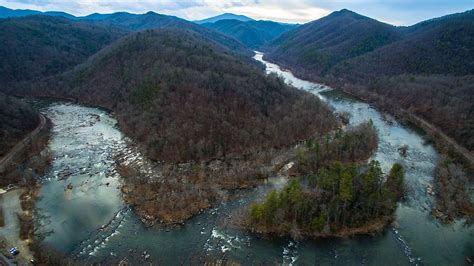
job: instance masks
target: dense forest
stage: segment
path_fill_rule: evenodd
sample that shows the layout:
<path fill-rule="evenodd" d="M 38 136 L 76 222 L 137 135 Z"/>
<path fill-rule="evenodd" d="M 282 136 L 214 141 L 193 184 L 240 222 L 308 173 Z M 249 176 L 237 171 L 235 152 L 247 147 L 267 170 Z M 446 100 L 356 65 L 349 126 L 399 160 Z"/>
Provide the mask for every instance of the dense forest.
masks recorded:
<path fill-rule="evenodd" d="M 473 122 L 473 102 L 472 76 L 474 72 L 474 10 L 426 21 L 409 27 L 394 27 L 359 15 L 349 11 L 342 10 L 288 32 L 268 45 L 266 58 L 277 62 L 293 70 L 298 76 L 338 87 L 396 113 L 400 113 L 400 108 L 416 115 L 435 125 L 448 135 L 472 151 L 474 147 L 471 137 L 474 133 Z M 328 34 L 329 28 L 335 31 Z"/>
<path fill-rule="evenodd" d="M 297 25 L 283 24 L 271 21 L 243 21 L 232 19 L 227 19 L 225 20 L 216 21 L 218 22 L 201 24 L 204 26 L 218 31 L 222 33 L 233 37 L 252 49 L 258 49 L 287 31 L 297 27 Z"/>
<path fill-rule="evenodd" d="M 59 78 L 42 85 L 50 94 L 77 98 L 84 102 L 105 107 L 114 111 L 119 121 L 121 129 L 140 143 L 150 157 L 157 160 L 180 161 L 194 159 L 206 159 L 250 152 L 264 148 L 282 147 L 330 130 L 335 126 L 335 122 L 331 109 L 314 96 L 287 86 L 279 77 L 266 75 L 256 66 L 238 58 L 228 49 L 193 32 L 184 30 L 157 30 L 136 33 L 105 49 L 80 66 Z M 42 89 L 38 84 L 34 89 Z"/>
<path fill-rule="evenodd" d="M 42 78 L 60 73 L 82 62 L 105 46 L 123 36 L 126 32 L 121 30 L 72 21 L 61 17 L 39 16 L 29 16 L 29 17 L 10 19 L 0 19 L 0 60 L 0 91 L 9 91 L 13 93 L 14 88 Z"/>
<path fill-rule="evenodd" d="M 281 190 L 271 192 L 262 203 L 255 203 L 250 208 L 246 226 L 256 232 L 269 234 L 288 235 L 297 238 L 306 236 L 311 237 L 349 235 L 356 233 L 367 233 L 373 230 L 378 230 L 391 220 L 398 200 L 403 196 L 404 190 L 403 180 L 404 172 L 400 164 L 394 164 L 389 174 L 384 176 L 378 162 L 372 161 L 366 165 L 362 160 L 369 157 L 377 146 L 377 139 L 375 129 L 370 122 L 344 132 L 340 131 L 320 139 L 307 141 L 305 146 L 300 149 L 295 165 L 297 177 Z"/>
<path fill-rule="evenodd" d="M 31 106 L 16 98 L 0 93 L 0 158 L 4 155 L 20 140 L 37 126 L 39 122 L 39 113 Z"/>
<path fill-rule="evenodd" d="M 313 75 L 322 75 L 326 73 L 333 67 L 339 63 L 351 58 L 353 58 L 400 39 L 400 34 L 395 27 L 366 17 L 345 9 L 343 9 L 320 19 L 303 25 L 287 32 L 268 44 L 265 49 L 267 52 L 266 58 L 279 62 L 282 62 L 301 72 L 305 71 L 309 72 Z"/>

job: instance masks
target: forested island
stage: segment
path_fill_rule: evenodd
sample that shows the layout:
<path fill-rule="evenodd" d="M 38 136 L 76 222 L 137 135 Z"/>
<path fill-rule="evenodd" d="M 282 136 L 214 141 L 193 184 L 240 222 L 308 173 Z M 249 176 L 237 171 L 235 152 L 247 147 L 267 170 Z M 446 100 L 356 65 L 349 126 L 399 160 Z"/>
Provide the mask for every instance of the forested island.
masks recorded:
<path fill-rule="evenodd" d="M 377 161 L 364 162 L 377 147 L 377 135 L 372 124 L 368 122 L 343 132 L 339 131 L 334 134 L 318 139 L 307 140 L 304 147 L 299 148 L 294 166 L 290 171 L 293 179 L 280 191 L 272 191 L 263 202 L 251 205 L 246 216 L 236 223 L 242 227 L 254 232 L 267 235 L 288 236 L 295 238 L 312 238 L 342 236 L 349 236 L 359 234 L 368 234 L 382 230 L 391 221 L 398 202 L 404 195 L 404 171 L 401 165 L 396 163 L 387 175 L 384 175 Z"/>

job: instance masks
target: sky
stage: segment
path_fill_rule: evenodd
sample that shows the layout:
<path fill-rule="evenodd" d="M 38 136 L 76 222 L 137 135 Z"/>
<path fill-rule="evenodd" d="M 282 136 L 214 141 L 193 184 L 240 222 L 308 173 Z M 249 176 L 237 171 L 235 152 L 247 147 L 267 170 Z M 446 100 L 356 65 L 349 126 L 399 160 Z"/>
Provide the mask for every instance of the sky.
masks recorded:
<path fill-rule="evenodd" d="M 256 19 L 271 20 L 290 23 L 305 23 L 325 16 L 334 11 L 346 8 L 384 22 L 396 25 L 411 25 L 424 20 L 453 13 L 460 12 L 474 8 L 474 0 L 243 0 L 239 1 L 235 0 L 145 0 L 138 1 L 125 0 L 0 0 L 0 5 L 14 9 L 32 9 L 42 11 L 63 11 L 78 16 L 87 15 L 93 13 L 110 13 L 120 11 L 124 11 L 132 13 L 145 13 L 149 11 L 153 11 L 158 13 L 177 16 L 189 20 L 198 20 L 227 12 L 246 15 Z"/>

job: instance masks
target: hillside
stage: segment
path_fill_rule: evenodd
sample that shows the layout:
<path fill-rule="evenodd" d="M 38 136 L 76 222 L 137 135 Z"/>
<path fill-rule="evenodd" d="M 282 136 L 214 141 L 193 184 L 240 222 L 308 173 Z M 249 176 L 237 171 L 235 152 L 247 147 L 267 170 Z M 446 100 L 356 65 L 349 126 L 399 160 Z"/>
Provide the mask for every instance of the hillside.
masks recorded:
<path fill-rule="evenodd" d="M 344 63 L 339 66 L 332 72 L 337 75 L 341 75 L 344 72 L 350 72 L 350 76 L 359 76 L 364 77 L 371 76 L 409 74 L 442 74 L 465 75 L 474 74 L 474 10 L 424 22 L 399 30 L 404 32 L 404 38 L 397 42 L 393 43 Z"/>
<path fill-rule="evenodd" d="M 29 105 L 16 98 L 0 93 L 0 158 L 4 155 L 20 140 L 37 126 L 39 122 L 39 113 Z"/>
<path fill-rule="evenodd" d="M 413 26 L 397 28 L 368 19 L 361 19 L 389 30 L 390 42 L 382 43 L 373 49 L 359 49 L 361 42 L 353 42 L 366 34 L 364 38 L 374 40 L 380 36 L 377 32 L 363 31 L 359 26 L 366 23 L 343 24 L 350 28 L 344 30 L 347 34 L 338 32 L 345 27 L 337 26 L 350 17 L 363 17 L 347 11 L 340 11 L 286 33 L 272 43 L 266 58 L 279 63 L 291 69 L 298 76 L 315 81 L 327 83 L 363 98 L 395 113 L 401 114 L 400 110 L 405 110 L 422 118 L 440 129 L 470 150 L 474 150 L 474 144 L 471 137 L 474 132 L 474 116 L 473 112 L 474 94 L 472 83 L 474 72 L 474 10 L 421 22 Z M 336 34 L 297 46 L 293 40 L 298 40 L 303 43 L 319 33 L 318 29 L 324 28 L 327 20 Z M 338 55 L 347 55 L 335 60 L 329 51 L 338 51 Z M 349 56 L 355 49 L 361 53 Z M 316 51 L 317 56 L 313 57 L 309 51 Z"/>
<path fill-rule="evenodd" d="M 334 126 L 332 113 L 327 106 L 313 96 L 289 87 L 281 80 L 274 76 L 268 77 L 255 66 L 237 57 L 229 50 L 192 31 L 176 30 L 158 30 L 141 32 L 128 37 L 104 50 L 73 71 L 63 76 L 62 80 L 44 86 L 47 88 L 56 87 L 55 95 L 61 94 L 71 97 L 76 97 L 84 102 L 102 106 L 114 110 L 118 118 L 121 129 L 141 144 L 151 158 L 159 160 L 179 161 L 204 159 L 246 153 L 264 148 L 285 146 L 330 129 Z"/>
<path fill-rule="evenodd" d="M 339 62 L 355 57 L 400 39 L 401 35 L 398 31 L 396 27 L 371 19 L 348 10 L 343 9 L 318 20 L 303 25 L 284 34 L 270 43 L 266 48 L 267 53 L 266 57 L 274 61 L 281 62 L 301 72 L 310 72 L 314 75 L 323 75 Z"/>
<path fill-rule="evenodd" d="M 194 21 L 194 22 L 198 24 L 213 23 L 223 20 L 236 20 L 244 22 L 251 21 L 253 21 L 253 19 L 249 17 L 242 15 L 238 15 L 230 13 L 226 13 L 212 17 L 200 20 Z"/>
<path fill-rule="evenodd" d="M 220 20 L 214 23 L 206 23 L 201 25 L 218 31 L 222 33 L 233 37 L 252 49 L 257 49 L 261 47 L 282 34 L 292 29 L 297 27 L 296 25 L 282 24 L 270 21 L 250 21 L 228 20 Z"/>
<path fill-rule="evenodd" d="M 0 19 L 0 59 L 0 91 L 9 91 L 21 82 L 29 82 L 60 73 L 82 62 L 87 58 L 115 40 L 125 35 L 126 31 L 72 21 L 64 18 L 45 16 L 29 16 L 29 17 L 10 19 Z"/>

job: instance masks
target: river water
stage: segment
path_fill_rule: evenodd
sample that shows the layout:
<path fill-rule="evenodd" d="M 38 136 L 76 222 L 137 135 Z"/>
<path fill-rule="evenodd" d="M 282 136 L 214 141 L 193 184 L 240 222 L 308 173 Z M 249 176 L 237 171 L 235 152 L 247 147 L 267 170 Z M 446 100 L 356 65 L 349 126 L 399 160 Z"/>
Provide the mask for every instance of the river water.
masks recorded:
<path fill-rule="evenodd" d="M 420 132 L 383 117 L 380 113 L 369 105 L 336 90 L 296 78 L 290 72 L 281 70 L 278 66 L 264 61 L 261 54 L 257 52 L 255 59 L 264 63 L 268 73 L 274 72 L 284 77 L 286 81 L 298 88 L 312 92 L 331 105 L 339 112 L 345 111 L 351 114 L 351 125 L 371 119 L 378 130 L 379 136 L 379 147 L 374 156 L 386 172 L 395 161 L 405 166 L 408 200 L 400 204 L 396 212 L 396 222 L 383 233 L 375 236 L 299 242 L 289 239 L 263 239 L 222 225 L 235 210 L 271 190 L 280 188 L 286 183 L 283 177 L 272 177 L 267 183 L 250 191 L 244 192 L 234 200 L 223 203 L 189 220 L 185 225 L 174 227 L 145 227 L 122 201 L 120 189 L 120 177 L 115 168 L 114 157 L 125 150 L 131 158 L 141 156 L 128 147 L 126 138 L 119 130 L 114 119 L 106 112 L 97 108 L 58 102 L 49 104 L 42 110 L 54 123 L 52 139 L 50 146 L 54 158 L 51 171 L 44 177 L 37 210 L 37 220 L 45 237 L 43 241 L 68 254 L 89 263 L 119 261 L 126 257 L 136 264 L 144 263 L 143 251 L 150 255 L 149 262 L 168 265 L 196 263 L 213 260 L 225 260 L 248 264 L 273 263 L 277 264 L 388 265 L 426 264 L 431 265 L 463 265 L 466 261 L 466 257 L 474 254 L 474 231 L 472 227 L 465 227 L 462 220 L 444 226 L 428 214 L 435 199 L 426 191 L 433 181 L 433 172 L 439 155 L 431 144 L 427 144 Z M 400 156 L 397 150 L 402 145 L 409 145 L 407 158 Z"/>

